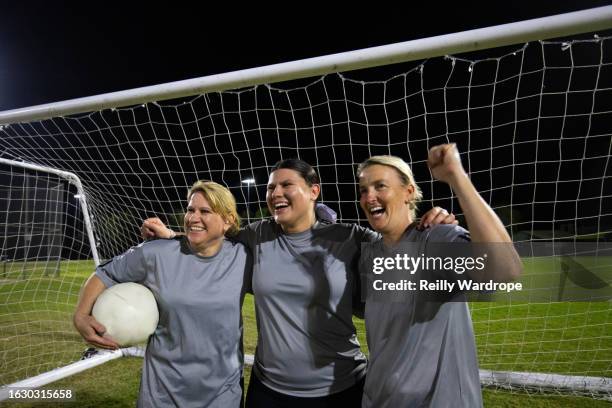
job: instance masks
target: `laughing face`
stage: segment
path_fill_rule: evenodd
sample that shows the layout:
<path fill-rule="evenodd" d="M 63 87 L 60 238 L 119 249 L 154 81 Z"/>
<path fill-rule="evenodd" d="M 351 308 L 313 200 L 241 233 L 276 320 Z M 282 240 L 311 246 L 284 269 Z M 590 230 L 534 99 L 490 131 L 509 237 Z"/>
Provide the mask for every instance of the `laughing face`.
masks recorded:
<path fill-rule="evenodd" d="M 270 175 L 267 187 L 267 193 L 266 198 L 269 209 L 275 220 L 283 229 L 287 233 L 301 232 L 309 229 L 315 222 L 314 203 L 319 195 L 320 187 L 317 183 L 310 186 L 305 180 L 297 171 L 290 169 L 283 168 L 273 171 Z"/>
<path fill-rule="evenodd" d="M 359 174 L 360 204 L 372 228 L 384 236 L 401 234 L 412 221 L 411 209 L 409 204 L 414 200 L 414 186 L 403 183 L 396 169 L 385 165 L 374 164 L 367 167 Z"/>
<path fill-rule="evenodd" d="M 217 253 L 223 242 L 225 233 L 231 225 L 223 219 L 220 215 L 214 212 L 205 197 L 201 192 L 196 192 L 190 198 L 184 220 L 185 233 L 193 251 L 203 256 L 211 256 Z"/>

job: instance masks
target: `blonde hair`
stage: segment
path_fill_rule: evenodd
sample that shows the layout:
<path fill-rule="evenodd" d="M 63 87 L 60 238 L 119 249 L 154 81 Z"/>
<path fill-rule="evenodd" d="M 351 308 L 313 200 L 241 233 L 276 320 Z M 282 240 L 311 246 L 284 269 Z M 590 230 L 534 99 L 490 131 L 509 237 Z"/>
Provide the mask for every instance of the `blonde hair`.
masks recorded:
<path fill-rule="evenodd" d="M 422 197 L 422 192 L 415 181 L 413 173 L 409 165 L 402 159 L 398 157 L 389 155 L 379 155 L 377 156 L 373 156 L 360 163 L 357 170 L 357 177 L 368 167 L 372 165 L 382 165 L 394 168 L 399 176 L 403 186 L 413 185 L 414 189 L 413 200 L 408 203 L 411 213 L 412 218 L 414 219 L 416 215 L 417 203 L 421 201 Z"/>
<path fill-rule="evenodd" d="M 225 187 L 215 182 L 206 180 L 200 180 L 192 185 L 188 192 L 187 198 L 189 201 L 195 193 L 202 193 L 210 205 L 213 212 L 217 213 L 225 220 L 230 223 L 230 227 L 225 235 L 231 236 L 236 235 L 240 229 L 240 218 L 237 212 L 237 208 L 235 199 L 232 193 Z"/>

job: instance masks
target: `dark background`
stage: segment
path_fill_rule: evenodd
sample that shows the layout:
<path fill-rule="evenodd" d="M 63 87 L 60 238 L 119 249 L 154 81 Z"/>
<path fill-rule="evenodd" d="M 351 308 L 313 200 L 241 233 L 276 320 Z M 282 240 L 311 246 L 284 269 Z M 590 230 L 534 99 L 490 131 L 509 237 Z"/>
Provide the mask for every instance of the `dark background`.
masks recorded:
<path fill-rule="evenodd" d="M 125 2 L 9 1 L 0 6 L 0 110 L 22 107 L 179 80 L 403 41 L 540 17 L 609 4 L 609 1 L 583 0 L 525 1 L 515 1 L 401 2 L 349 2 L 345 3 L 289 2 L 272 5 L 259 4 L 255 7 L 236 2 L 219 3 L 215 2 Z M 335 3 L 342 11 L 335 11 L 330 7 Z"/>

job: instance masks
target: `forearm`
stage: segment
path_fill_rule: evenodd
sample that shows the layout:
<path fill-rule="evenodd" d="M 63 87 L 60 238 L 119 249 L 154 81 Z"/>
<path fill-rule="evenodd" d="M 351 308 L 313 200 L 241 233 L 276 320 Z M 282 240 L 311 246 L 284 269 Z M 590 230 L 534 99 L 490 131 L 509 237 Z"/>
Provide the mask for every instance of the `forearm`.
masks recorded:
<path fill-rule="evenodd" d="M 92 274 L 85 284 L 81 292 L 79 300 L 73 318 L 73 322 L 75 327 L 83 338 L 89 343 L 101 348 L 115 349 L 120 346 L 114 340 L 103 337 L 105 331 L 105 327 L 97 321 L 91 314 L 92 309 L 95 302 L 98 297 L 106 288 L 101 279 L 94 274 Z"/>
<path fill-rule="evenodd" d="M 481 243 L 511 243 L 512 241 L 502 222 L 491 208 L 480 195 L 467 175 L 463 175 L 457 176 L 451 186 L 457 196 L 466 221 L 472 242 Z"/>
<path fill-rule="evenodd" d="M 80 294 L 79 300 L 74 314 L 90 315 L 94 304 L 99 295 L 106 289 L 106 287 L 101 279 L 97 277 L 94 273 L 89 277 L 82 290 Z"/>
<path fill-rule="evenodd" d="M 501 220 L 479 194 L 466 174 L 457 177 L 452 184 L 453 189 L 458 197 L 459 203 L 464 214 L 472 242 L 488 244 L 486 251 L 488 255 L 487 266 L 483 271 L 484 275 L 475 277 L 481 281 L 492 280 L 500 282 L 515 280 L 520 276 L 522 269 L 520 258 L 512 245 L 512 241 Z"/>

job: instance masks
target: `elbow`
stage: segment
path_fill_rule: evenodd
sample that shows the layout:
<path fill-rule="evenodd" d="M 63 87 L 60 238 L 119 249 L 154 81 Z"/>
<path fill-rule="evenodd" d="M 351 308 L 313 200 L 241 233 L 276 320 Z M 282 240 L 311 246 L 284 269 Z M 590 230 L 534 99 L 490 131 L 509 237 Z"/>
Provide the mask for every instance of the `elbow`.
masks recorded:
<path fill-rule="evenodd" d="M 516 251 L 513 251 L 512 258 L 508 264 L 508 266 L 505 271 L 505 276 L 503 277 L 503 281 L 508 282 L 516 281 L 520 278 L 523 272 L 523 266 L 520 258 Z"/>
<path fill-rule="evenodd" d="M 518 280 L 521 276 L 523 271 L 521 266 L 514 268 L 510 271 L 507 281 L 509 282 Z"/>
<path fill-rule="evenodd" d="M 484 279 L 490 279 L 500 283 L 505 282 L 510 282 L 518 280 L 521 276 L 523 272 L 523 266 L 520 257 L 514 248 L 510 249 L 505 243 L 503 246 L 494 246 L 489 249 L 489 262 L 486 268 L 487 272 L 485 276 L 489 277 Z"/>

